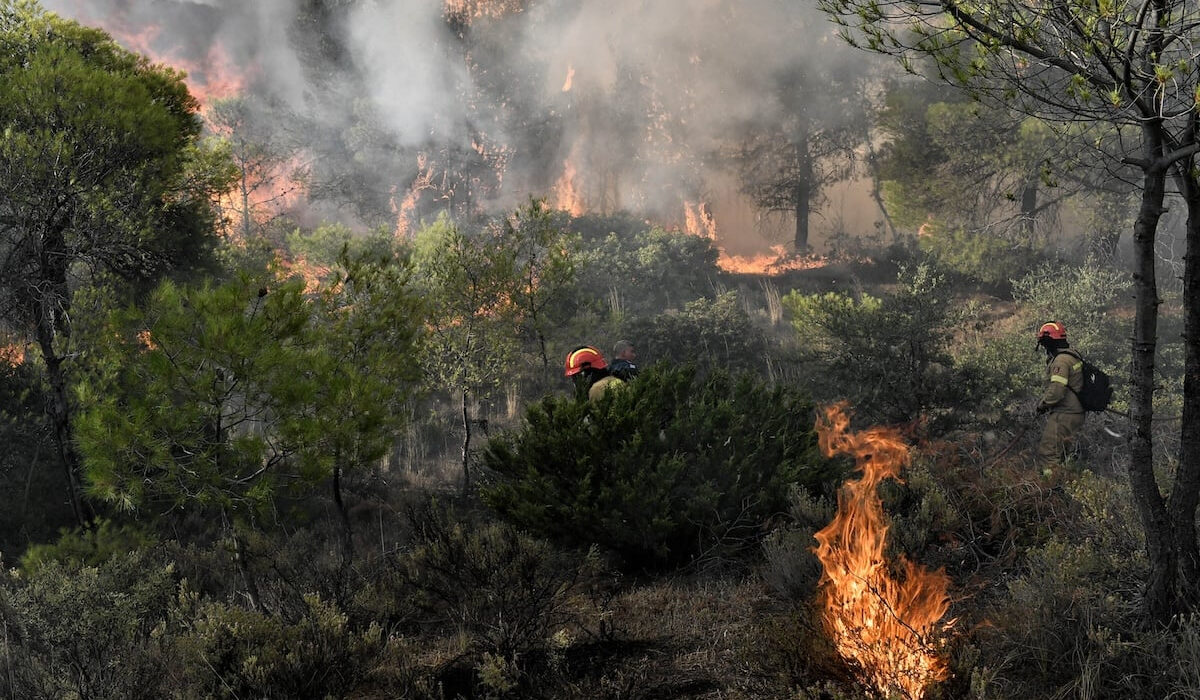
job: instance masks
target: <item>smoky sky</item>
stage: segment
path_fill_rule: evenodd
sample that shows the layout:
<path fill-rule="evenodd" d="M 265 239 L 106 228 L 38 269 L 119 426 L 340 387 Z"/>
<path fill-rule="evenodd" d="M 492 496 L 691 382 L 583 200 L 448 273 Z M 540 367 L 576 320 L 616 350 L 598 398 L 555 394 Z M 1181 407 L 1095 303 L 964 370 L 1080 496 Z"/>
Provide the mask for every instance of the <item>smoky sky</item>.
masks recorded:
<path fill-rule="evenodd" d="M 107 29 L 118 38 L 143 36 L 159 61 L 185 63 L 196 83 L 218 73 L 213 56 L 225 56 L 229 68 L 244 75 L 248 91 L 304 119 L 311 144 L 338 141 L 347 161 L 376 164 L 376 193 L 406 189 L 417 172 L 417 153 L 448 162 L 486 151 L 485 169 L 504 170 L 489 183 L 477 173 L 462 177 L 480 206 L 498 208 L 534 196 L 551 196 L 568 165 L 579 170 L 578 189 L 593 210 L 631 209 L 665 217 L 677 216 L 680 202 L 721 196 L 710 191 L 728 165 L 724 157 L 748 129 L 784 123 L 800 108 L 812 119 L 833 121 L 852 83 L 825 78 L 845 68 L 864 73 L 867 57 L 839 44 L 828 21 L 806 0 L 82 0 L 42 0 L 47 10 Z M 363 155 L 368 148 L 391 152 Z M 360 183 L 374 178 L 360 173 Z"/>

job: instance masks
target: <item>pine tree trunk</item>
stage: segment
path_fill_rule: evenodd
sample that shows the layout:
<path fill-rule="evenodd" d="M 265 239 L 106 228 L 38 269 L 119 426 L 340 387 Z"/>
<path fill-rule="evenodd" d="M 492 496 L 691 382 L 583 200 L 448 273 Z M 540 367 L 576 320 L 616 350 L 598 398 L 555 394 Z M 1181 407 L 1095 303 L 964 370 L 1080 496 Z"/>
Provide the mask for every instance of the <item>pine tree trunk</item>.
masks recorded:
<path fill-rule="evenodd" d="M 1154 476 L 1152 436 L 1153 397 L 1158 305 L 1154 247 L 1156 230 L 1163 211 L 1166 172 L 1159 162 L 1162 152 L 1160 133 L 1153 124 L 1143 127 L 1145 159 L 1141 205 L 1134 227 L 1135 262 L 1134 266 L 1135 314 L 1130 373 L 1131 390 L 1130 409 L 1133 431 L 1130 441 L 1130 480 L 1134 501 L 1144 529 L 1150 569 L 1146 583 L 1144 604 L 1151 618 L 1165 621 L 1174 613 L 1177 558 L 1166 506 Z"/>
<path fill-rule="evenodd" d="M 347 560 L 353 560 L 353 533 L 352 524 L 343 498 L 341 484 L 341 467 L 334 465 L 332 479 L 333 497 L 343 525 L 343 550 Z"/>
<path fill-rule="evenodd" d="M 470 485 L 469 457 L 470 451 L 470 443 L 472 435 L 471 430 L 468 407 L 468 394 L 465 390 L 461 392 L 461 407 L 462 423 L 464 431 L 464 438 L 462 446 L 462 458 L 463 478 L 462 495 L 465 496 L 469 493 Z"/>
<path fill-rule="evenodd" d="M 82 502 L 79 481 L 80 461 L 74 447 L 67 382 L 62 364 L 64 359 L 59 356 L 55 347 L 56 330 L 54 312 L 46 307 L 53 304 L 53 300 L 42 298 L 36 313 L 36 338 L 44 360 L 49 388 L 49 396 L 45 403 L 59 457 L 65 471 L 68 498 L 77 524 L 81 527 L 87 526 L 92 518 L 87 506 Z"/>
<path fill-rule="evenodd" d="M 799 162 L 797 176 L 794 184 L 793 203 L 795 219 L 794 248 L 797 255 L 803 255 L 809 251 L 809 225 L 810 203 L 812 198 L 813 180 L 812 162 L 808 152 L 808 145 L 806 137 L 797 145 Z"/>
<path fill-rule="evenodd" d="M 1193 158 L 1176 163 L 1176 179 L 1188 208 L 1184 277 L 1185 322 L 1184 331 L 1185 349 L 1184 390 L 1181 435 L 1180 461 L 1172 486 L 1168 506 L 1170 521 L 1174 528 L 1182 598 L 1191 608 L 1200 602 L 1200 550 L 1197 545 L 1195 522 L 1200 496 L 1200 185 L 1195 174 Z"/>
<path fill-rule="evenodd" d="M 1022 190 L 1021 197 L 1021 222 L 1022 230 L 1027 237 L 1032 236 L 1036 221 L 1036 217 L 1038 196 L 1038 183 L 1036 179 L 1026 183 Z"/>

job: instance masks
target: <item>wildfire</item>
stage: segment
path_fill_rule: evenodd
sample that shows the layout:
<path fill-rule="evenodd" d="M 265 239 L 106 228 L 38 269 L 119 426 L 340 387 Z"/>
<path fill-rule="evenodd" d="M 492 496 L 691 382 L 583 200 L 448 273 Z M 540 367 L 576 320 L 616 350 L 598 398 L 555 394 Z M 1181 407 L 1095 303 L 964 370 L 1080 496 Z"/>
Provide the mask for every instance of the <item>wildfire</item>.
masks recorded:
<path fill-rule="evenodd" d="M 444 7 L 444 15 L 457 17 L 467 22 L 476 19 L 485 17 L 492 18 L 499 18 L 509 14 L 520 13 L 523 9 L 524 0 L 445 0 Z"/>
<path fill-rule="evenodd" d="M 151 61 L 171 67 L 186 74 L 185 81 L 191 94 L 204 106 L 215 100 L 233 96 L 243 92 L 248 81 L 245 72 L 239 69 L 221 45 L 215 44 L 210 47 L 204 57 L 197 60 L 180 55 L 176 47 L 159 50 L 166 42 L 162 37 L 162 28 L 156 25 L 134 26 L 122 11 L 96 15 L 83 1 L 72 2 L 72 14 L 87 23 L 101 28 L 127 49 L 148 57 Z"/>
<path fill-rule="evenodd" d="M 242 165 L 242 177 L 232 190 L 220 195 L 217 202 L 218 208 L 224 220 L 224 233 L 235 240 L 247 238 L 273 220 L 300 206 L 307 194 L 307 187 L 303 177 L 308 167 L 302 156 L 298 155 L 284 162 L 246 163 Z"/>
<path fill-rule="evenodd" d="M 790 255 L 782 245 L 772 246 L 770 252 L 752 256 L 732 255 L 720 244 L 716 219 L 709 205 L 704 202 L 697 203 L 686 201 L 684 205 L 684 228 L 688 234 L 711 240 L 718 251 L 717 266 L 727 272 L 739 274 L 751 274 L 773 276 L 792 271 L 815 269 L 827 266 L 830 261 L 822 257 Z"/>
<path fill-rule="evenodd" d="M 820 592 L 823 601 L 825 626 L 841 655 L 867 674 L 869 681 L 885 696 L 901 693 L 905 698 L 921 698 L 930 684 L 947 678 L 946 661 L 935 652 L 935 642 L 954 622 L 938 623 L 950 607 L 947 592 L 950 578 L 941 570 L 931 572 L 903 557 L 899 558 L 900 578 L 893 577 L 884 554 L 888 526 L 876 488 L 885 478 L 898 478 L 901 467 L 909 463 L 908 449 L 897 430 L 877 427 L 856 433 L 848 433 L 849 417 L 844 403 L 826 408 L 818 420 L 819 443 L 824 454 L 852 454 L 863 478 L 847 481 L 839 493 L 837 514 L 829 525 L 814 535 L 819 544 L 814 551 L 824 567 Z"/>
<path fill-rule="evenodd" d="M 13 367 L 17 367 L 24 363 L 26 351 L 24 345 L 13 343 L 8 345 L 0 346 L 0 363 L 6 364 Z"/>
<path fill-rule="evenodd" d="M 277 255 L 275 260 L 280 269 L 289 277 L 300 276 L 305 282 L 305 291 L 310 294 L 315 293 L 321 288 L 322 282 L 328 278 L 332 270 L 331 266 L 315 263 L 302 256 L 298 256 L 290 259 Z"/>
<path fill-rule="evenodd" d="M 389 200 L 389 205 L 396 219 L 396 224 L 393 235 L 398 241 L 407 238 L 415 212 L 419 194 L 418 190 L 410 187 L 401 200 L 396 202 L 397 189 L 394 185 L 391 190 L 391 196 Z"/>
<path fill-rule="evenodd" d="M 573 66 L 569 66 L 565 80 L 561 90 L 563 93 L 571 91 L 575 74 L 575 70 Z"/>
<path fill-rule="evenodd" d="M 576 182 L 578 172 L 569 158 L 564 163 L 564 169 L 563 173 L 553 188 L 555 208 L 569 212 L 573 216 L 582 216 L 586 211 L 586 207 L 583 201 L 582 195 L 579 191 Z"/>
<path fill-rule="evenodd" d="M 689 234 L 707 238 L 715 242 L 717 238 L 717 231 L 715 219 L 708 204 L 702 202 L 700 203 L 684 202 L 686 230 Z"/>

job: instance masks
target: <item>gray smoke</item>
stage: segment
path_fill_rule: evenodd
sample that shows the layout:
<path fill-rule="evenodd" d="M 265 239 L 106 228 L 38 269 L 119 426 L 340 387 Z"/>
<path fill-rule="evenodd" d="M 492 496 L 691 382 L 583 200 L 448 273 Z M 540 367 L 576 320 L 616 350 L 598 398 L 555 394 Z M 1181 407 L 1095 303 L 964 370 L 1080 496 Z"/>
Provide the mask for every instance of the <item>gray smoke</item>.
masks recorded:
<path fill-rule="evenodd" d="M 797 90 L 812 91 L 809 105 L 836 104 L 820 93 L 819 75 L 848 54 L 834 39 L 829 24 L 804 0 L 503 0 L 466 2 L 470 9 L 504 8 L 511 11 L 448 18 L 444 0 L 362 0 L 340 3 L 296 0 L 42 0 L 48 10 L 108 29 L 119 38 L 157 26 L 151 48 L 166 62 L 185 60 L 201 67 L 193 79 L 207 79 L 215 45 L 250 76 L 252 94 L 306 120 L 309 143 L 339 143 L 349 162 L 374 163 L 375 175 L 357 175 L 362 187 L 373 188 L 380 202 L 387 191 L 406 190 L 415 174 L 416 153 L 427 153 L 436 168 L 484 149 L 501 154 L 489 166 L 506 170 L 498 183 L 488 186 L 477 173 L 464 178 L 477 205 L 494 209 L 523 201 L 530 195 L 551 196 L 568 160 L 580 173 L 575 183 L 591 210 L 634 209 L 679 224 L 682 201 L 738 199 L 726 158 L 744 130 L 786 120 Z M 721 229 L 755 227 L 742 211 L 741 220 Z M 743 232 L 751 247 L 765 247 L 755 232 Z M 864 55 L 852 54 L 849 59 L 863 65 Z M 724 210 L 747 210 L 744 201 Z"/>

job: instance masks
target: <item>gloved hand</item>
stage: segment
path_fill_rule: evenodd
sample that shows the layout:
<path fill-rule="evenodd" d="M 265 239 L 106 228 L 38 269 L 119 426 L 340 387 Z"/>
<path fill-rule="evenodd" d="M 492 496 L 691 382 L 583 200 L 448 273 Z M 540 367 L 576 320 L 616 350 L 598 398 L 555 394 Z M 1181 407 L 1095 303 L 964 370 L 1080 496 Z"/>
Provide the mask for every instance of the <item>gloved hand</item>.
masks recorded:
<path fill-rule="evenodd" d="M 1039 403 L 1036 408 L 1036 414 L 1039 415 L 1043 414 L 1049 411 L 1051 407 L 1049 404 Z"/>

